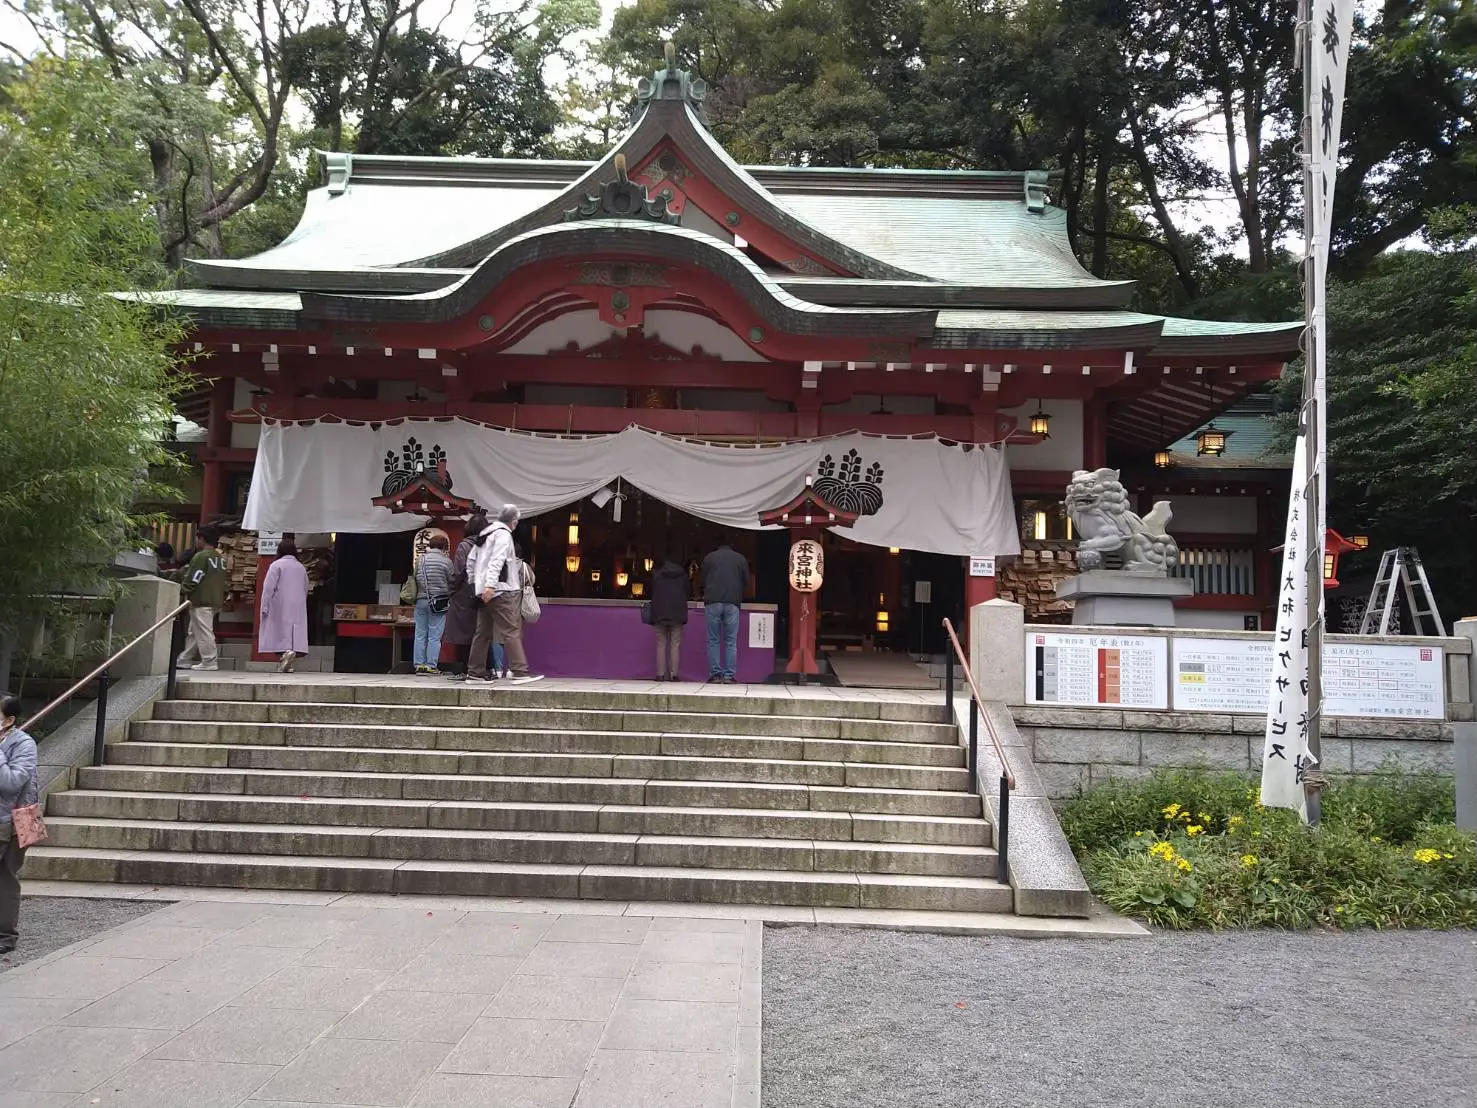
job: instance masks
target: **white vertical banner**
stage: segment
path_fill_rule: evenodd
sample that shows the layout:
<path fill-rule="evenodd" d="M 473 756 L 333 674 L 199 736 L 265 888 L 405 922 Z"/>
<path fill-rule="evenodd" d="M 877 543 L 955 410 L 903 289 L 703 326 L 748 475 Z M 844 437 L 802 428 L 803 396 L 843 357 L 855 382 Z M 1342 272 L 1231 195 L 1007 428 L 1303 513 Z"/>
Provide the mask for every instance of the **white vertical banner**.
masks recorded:
<path fill-rule="evenodd" d="M 1290 500 L 1285 532 L 1274 643 L 1272 682 L 1269 692 L 1260 796 L 1262 805 L 1297 809 L 1306 822 L 1307 814 L 1303 777 L 1311 762 L 1307 744 L 1309 715 L 1308 660 L 1309 613 L 1304 555 L 1312 538 L 1303 495 L 1307 477 L 1307 434 L 1299 433 L 1295 447 Z"/>
<path fill-rule="evenodd" d="M 1327 506 L 1326 456 L 1327 364 L 1326 292 L 1331 237 L 1332 213 L 1351 39 L 1355 0 L 1311 0 L 1310 11 L 1308 64 L 1306 72 L 1312 143 L 1306 154 L 1310 170 L 1304 179 L 1312 195 L 1305 195 L 1305 238 L 1307 254 L 1312 259 L 1309 316 L 1310 331 L 1305 372 L 1314 373 L 1313 396 L 1315 400 L 1317 456 L 1310 459 L 1318 486 L 1317 519 L 1312 522 L 1321 540 L 1326 532 Z M 1323 596 L 1311 599 L 1323 614 Z"/>
<path fill-rule="evenodd" d="M 1272 683 L 1269 689 L 1261 790 L 1262 804 L 1295 809 L 1306 823 L 1308 812 L 1304 776 L 1316 762 L 1308 748 L 1310 714 L 1321 713 L 1321 687 L 1309 691 L 1309 626 L 1324 619 L 1323 589 L 1310 596 L 1307 556 L 1323 556 L 1326 531 L 1326 405 L 1327 364 L 1326 287 L 1341 123 L 1352 34 L 1354 0 L 1309 0 L 1299 42 L 1304 68 L 1306 117 L 1304 129 L 1306 170 L 1304 194 L 1306 307 L 1307 315 L 1304 409 L 1295 452 L 1278 601 Z M 1317 498 L 1311 505 L 1305 496 L 1311 478 Z"/>

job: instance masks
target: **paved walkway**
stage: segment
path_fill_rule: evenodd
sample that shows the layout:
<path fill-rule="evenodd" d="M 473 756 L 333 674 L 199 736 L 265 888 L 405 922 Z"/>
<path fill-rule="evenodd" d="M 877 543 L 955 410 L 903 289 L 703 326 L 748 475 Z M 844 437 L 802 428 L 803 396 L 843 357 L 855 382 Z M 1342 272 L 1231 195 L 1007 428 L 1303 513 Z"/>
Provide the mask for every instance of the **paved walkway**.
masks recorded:
<path fill-rule="evenodd" d="M 762 924 L 756 921 L 582 912 L 577 914 L 446 909 L 381 898 L 331 903 L 283 903 L 242 893 L 237 900 L 182 901 L 0 976 L 0 1108 L 80 1106 L 218 1108 L 257 1105 L 415 1106 L 419 1108 L 734 1108 L 759 1104 Z"/>

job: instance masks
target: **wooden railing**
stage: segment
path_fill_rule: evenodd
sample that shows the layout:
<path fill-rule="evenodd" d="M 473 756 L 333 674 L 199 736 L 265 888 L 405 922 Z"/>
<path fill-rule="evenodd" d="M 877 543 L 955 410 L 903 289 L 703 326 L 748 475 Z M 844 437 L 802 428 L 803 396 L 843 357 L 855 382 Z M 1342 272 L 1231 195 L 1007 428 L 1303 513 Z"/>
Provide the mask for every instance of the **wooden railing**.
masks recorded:
<path fill-rule="evenodd" d="M 1258 592 L 1255 549 L 1250 547 L 1210 546 L 1193 545 L 1180 548 L 1179 565 L 1171 572 L 1172 576 L 1190 580 L 1194 585 L 1197 595 L 1257 596 Z"/>

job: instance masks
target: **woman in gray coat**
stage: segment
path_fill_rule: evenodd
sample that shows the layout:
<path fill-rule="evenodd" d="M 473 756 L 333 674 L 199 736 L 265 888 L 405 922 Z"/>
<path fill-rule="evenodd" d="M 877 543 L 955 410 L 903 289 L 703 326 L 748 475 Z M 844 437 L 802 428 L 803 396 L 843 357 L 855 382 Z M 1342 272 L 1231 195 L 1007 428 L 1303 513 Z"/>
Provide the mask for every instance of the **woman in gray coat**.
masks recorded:
<path fill-rule="evenodd" d="M 469 565 L 469 556 L 477 547 L 471 536 L 479 535 L 486 530 L 488 523 L 485 515 L 478 514 L 466 521 L 465 536 L 457 546 L 453 559 L 452 597 L 443 632 L 443 641 L 457 647 L 459 673 L 465 673 L 468 650 L 475 633 L 477 618 L 477 608 L 470 588 L 471 572 L 473 567 Z"/>
<path fill-rule="evenodd" d="M 9 693 L 0 693 L 0 955 L 12 952 L 17 945 L 20 904 L 20 872 L 25 853 L 15 838 L 12 813 L 15 808 L 36 804 L 38 799 L 37 752 L 35 741 L 17 725 L 21 709 L 21 699 Z"/>

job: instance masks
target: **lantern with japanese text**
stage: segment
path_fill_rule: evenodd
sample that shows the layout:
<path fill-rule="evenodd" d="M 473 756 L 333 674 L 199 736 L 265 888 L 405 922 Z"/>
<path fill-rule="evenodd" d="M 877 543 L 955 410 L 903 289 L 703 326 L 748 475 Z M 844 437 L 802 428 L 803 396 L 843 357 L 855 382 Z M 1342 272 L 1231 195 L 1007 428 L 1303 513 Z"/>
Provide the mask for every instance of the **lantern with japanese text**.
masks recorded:
<path fill-rule="evenodd" d="M 819 541 L 812 539 L 801 539 L 791 546 L 789 561 L 789 580 L 792 588 L 799 593 L 811 593 L 818 592 L 822 586 L 824 577 L 824 551 Z"/>
<path fill-rule="evenodd" d="M 830 503 L 815 492 L 813 478 L 807 476 L 802 493 L 783 505 L 759 514 L 759 522 L 765 527 L 781 527 L 790 530 L 795 540 L 791 547 L 789 561 L 790 602 L 788 627 L 790 656 L 785 670 L 802 680 L 819 672 L 816 651 L 818 612 L 817 595 L 824 580 L 824 554 L 820 539 L 823 529 L 851 527 L 858 518 L 857 514 Z"/>

